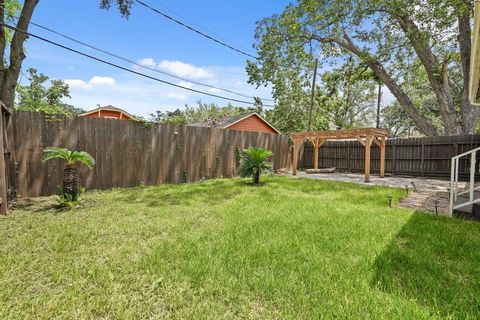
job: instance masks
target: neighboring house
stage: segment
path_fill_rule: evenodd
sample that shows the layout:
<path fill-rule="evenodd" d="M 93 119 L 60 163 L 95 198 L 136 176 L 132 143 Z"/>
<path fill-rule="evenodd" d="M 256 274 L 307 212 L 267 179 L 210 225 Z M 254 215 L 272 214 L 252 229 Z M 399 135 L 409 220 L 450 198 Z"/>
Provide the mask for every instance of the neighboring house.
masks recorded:
<path fill-rule="evenodd" d="M 275 134 L 280 134 L 280 132 L 276 129 L 258 114 L 254 112 L 253 113 L 245 114 L 223 118 L 217 121 L 210 120 L 203 122 L 198 122 L 187 124 L 187 126 L 206 127 L 211 127 L 218 128 L 241 131 L 260 132 Z"/>
<path fill-rule="evenodd" d="M 100 107 L 92 110 L 82 114 L 79 116 L 86 117 L 107 118 L 111 119 L 132 120 L 136 120 L 136 118 L 132 115 L 125 111 L 119 108 L 109 105 L 110 106 Z"/>

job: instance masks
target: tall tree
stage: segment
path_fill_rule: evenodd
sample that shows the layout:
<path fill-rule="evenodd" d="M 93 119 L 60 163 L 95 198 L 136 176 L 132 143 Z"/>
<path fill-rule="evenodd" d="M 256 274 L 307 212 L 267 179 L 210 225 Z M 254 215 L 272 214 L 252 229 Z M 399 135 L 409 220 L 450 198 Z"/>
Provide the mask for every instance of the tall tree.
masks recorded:
<path fill-rule="evenodd" d="M 408 137 L 413 134 L 417 134 L 417 130 L 412 120 L 408 116 L 398 102 L 394 102 L 383 109 L 381 120 L 381 127 L 389 131 L 392 137 Z"/>
<path fill-rule="evenodd" d="M 373 126 L 375 115 L 375 105 L 377 97 L 376 90 L 377 84 L 373 75 L 367 68 L 350 57 L 344 65 L 340 68 L 336 68 L 322 74 L 322 85 L 324 89 L 324 100 L 327 106 L 323 111 L 330 112 L 330 122 L 340 129 L 356 127 Z"/>
<path fill-rule="evenodd" d="M 473 4 L 470 0 L 373 0 L 369 1 L 335 0 L 299 0 L 297 4 L 289 4 L 284 12 L 258 22 L 256 35 L 258 56 L 257 62 L 248 62 L 247 68 L 251 82 L 260 85 L 269 82 L 273 84 L 274 96 L 281 98 L 284 93 L 274 94 L 283 90 L 292 90 L 291 83 L 304 81 L 306 72 L 315 57 L 320 57 L 324 62 L 339 63 L 346 54 L 353 54 L 374 73 L 377 78 L 390 90 L 399 103 L 421 132 L 427 135 L 473 133 L 478 116 L 478 109 L 470 104 L 467 97 L 471 31 L 470 20 Z M 442 125 L 440 130 L 426 117 L 421 113 L 404 87 L 408 68 L 414 59 L 425 72 L 429 88 L 435 98 L 436 106 Z M 462 83 L 455 82 L 452 76 L 459 69 L 462 76 Z M 455 92 L 461 92 L 461 99 L 455 96 Z"/>
<path fill-rule="evenodd" d="M 35 68 L 29 68 L 28 71 L 30 83 L 24 86 L 20 85 L 17 86 L 16 90 L 18 94 L 18 103 L 16 107 L 17 110 L 41 112 L 48 114 L 62 114 L 71 115 L 85 112 L 84 110 L 66 104 L 62 102 L 63 98 L 70 97 L 68 85 L 61 80 L 51 80 L 49 85 L 46 84 L 49 79 L 49 77 L 37 71 Z"/>
<path fill-rule="evenodd" d="M 18 0 L 0 0 L 0 18 L 3 25 L 8 24 L 13 25 L 19 30 L 13 31 L 5 27 L 0 27 L 0 54 L 3 58 L 0 67 L 0 100 L 9 108 L 14 108 L 15 93 L 15 89 L 24 59 L 26 58 L 26 54 L 24 50 L 24 44 L 28 37 L 26 33 L 21 31 L 28 31 L 29 25 L 33 14 L 40 0 L 24 0 L 22 5 Z M 129 16 L 133 0 L 100 0 L 100 8 L 109 9 L 112 5 L 116 5 L 124 18 Z M 19 12 L 18 19 L 14 16 Z"/>

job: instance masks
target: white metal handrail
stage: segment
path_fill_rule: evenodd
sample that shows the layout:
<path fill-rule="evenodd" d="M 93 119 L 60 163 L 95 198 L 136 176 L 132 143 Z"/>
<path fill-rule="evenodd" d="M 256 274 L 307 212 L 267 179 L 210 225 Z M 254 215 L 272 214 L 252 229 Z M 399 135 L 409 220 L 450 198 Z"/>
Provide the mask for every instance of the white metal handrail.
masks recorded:
<path fill-rule="evenodd" d="M 450 192 L 449 215 L 452 216 L 454 210 L 469 205 L 480 202 L 480 198 L 475 199 L 475 191 L 480 189 L 480 186 L 475 187 L 475 177 L 476 155 L 479 150 L 480 152 L 480 147 L 463 153 L 456 156 L 452 157 L 451 162 L 451 169 Z M 458 184 L 459 167 L 459 163 L 461 159 L 470 155 L 470 174 L 469 185 L 468 189 L 463 191 L 459 191 Z M 459 195 L 463 195 L 465 194 L 469 194 L 468 201 L 456 203 Z"/>

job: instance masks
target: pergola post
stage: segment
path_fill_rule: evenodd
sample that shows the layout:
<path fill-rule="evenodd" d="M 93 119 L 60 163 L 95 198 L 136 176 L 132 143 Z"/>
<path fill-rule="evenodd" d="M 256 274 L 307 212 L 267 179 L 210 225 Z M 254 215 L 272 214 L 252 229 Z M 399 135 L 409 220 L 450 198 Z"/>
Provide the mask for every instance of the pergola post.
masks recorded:
<path fill-rule="evenodd" d="M 369 182 L 370 180 L 370 167 L 371 161 L 370 157 L 371 153 L 370 154 L 371 148 L 371 144 L 372 140 L 370 135 L 366 135 L 365 146 L 365 166 L 364 170 L 365 176 L 365 182 Z"/>
<path fill-rule="evenodd" d="M 314 148 L 314 169 L 318 169 L 318 160 L 319 146 L 320 148 L 319 142 L 321 142 L 317 139 L 313 139 L 312 141 Z"/>
<path fill-rule="evenodd" d="M 380 177 L 384 177 L 385 173 L 385 137 L 381 137 L 380 144 Z"/>
<path fill-rule="evenodd" d="M 292 164 L 293 168 L 292 169 L 292 174 L 296 176 L 297 170 L 299 146 L 299 140 L 297 139 L 293 139 L 293 147 Z"/>

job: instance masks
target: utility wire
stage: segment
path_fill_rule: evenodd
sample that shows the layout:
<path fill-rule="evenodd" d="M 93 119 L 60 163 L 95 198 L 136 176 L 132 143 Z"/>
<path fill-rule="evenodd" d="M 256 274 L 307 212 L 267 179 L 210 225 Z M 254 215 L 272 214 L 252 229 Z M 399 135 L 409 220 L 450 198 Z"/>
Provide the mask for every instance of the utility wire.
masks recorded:
<path fill-rule="evenodd" d="M 235 47 L 243 49 L 247 51 L 251 49 L 241 45 L 240 45 L 227 39 L 221 35 L 200 25 L 191 19 L 188 18 L 171 9 L 166 6 L 159 0 L 153 0 L 158 6 L 163 7 L 163 8 L 179 18 L 184 20 L 204 31 L 211 34 Z"/>
<path fill-rule="evenodd" d="M 29 36 L 69 51 L 97 61 L 114 67 L 149 79 L 153 80 L 172 86 L 182 89 L 205 95 L 221 99 L 250 105 L 254 105 L 254 103 L 250 101 L 241 100 L 218 95 L 214 94 L 191 88 L 186 87 L 167 81 L 133 70 L 108 61 L 94 56 L 80 51 L 51 40 L 45 38 L 24 30 L 8 25 L 4 23 L 0 23 L 0 26 L 5 27 L 12 30 L 26 34 Z M 262 105 L 268 107 L 275 107 L 272 105 Z"/>
<path fill-rule="evenodd" d="M 140 0 L 135 0 L 137 3 L 143 6 L 164 17 L 190 30 L 202 36 L 219 44 L 239 53 L 252 58 L 256 59 L 258 58 L 242 50 L 236 48 L 203 32 L 196 29 L 171 16 L 147 4 Z"/>
<path fill-rule="evenodd" d="M 158 73 L 172 77 L 180 80 L 185 81 L 201 86 L 223 91 L 247 98 L 254 99 L 255 97 L 231 90 L 216 86 L 196 81 L 186 78 L 182 77 L 166 72 L 144 65 L 135 61 L 131 59 L 126 58 L 119 55 L 97 47 L 79 40 L 45 26 L 38 24 L 34 22 L 30 22 L 30 24 L 47 31 L 79 44 L 85 46 L 94 50 L 124 61 L 145 69 Z M 259 98 L 260 100 L 273 102 L 275 100 L 264 98 Z"/>

